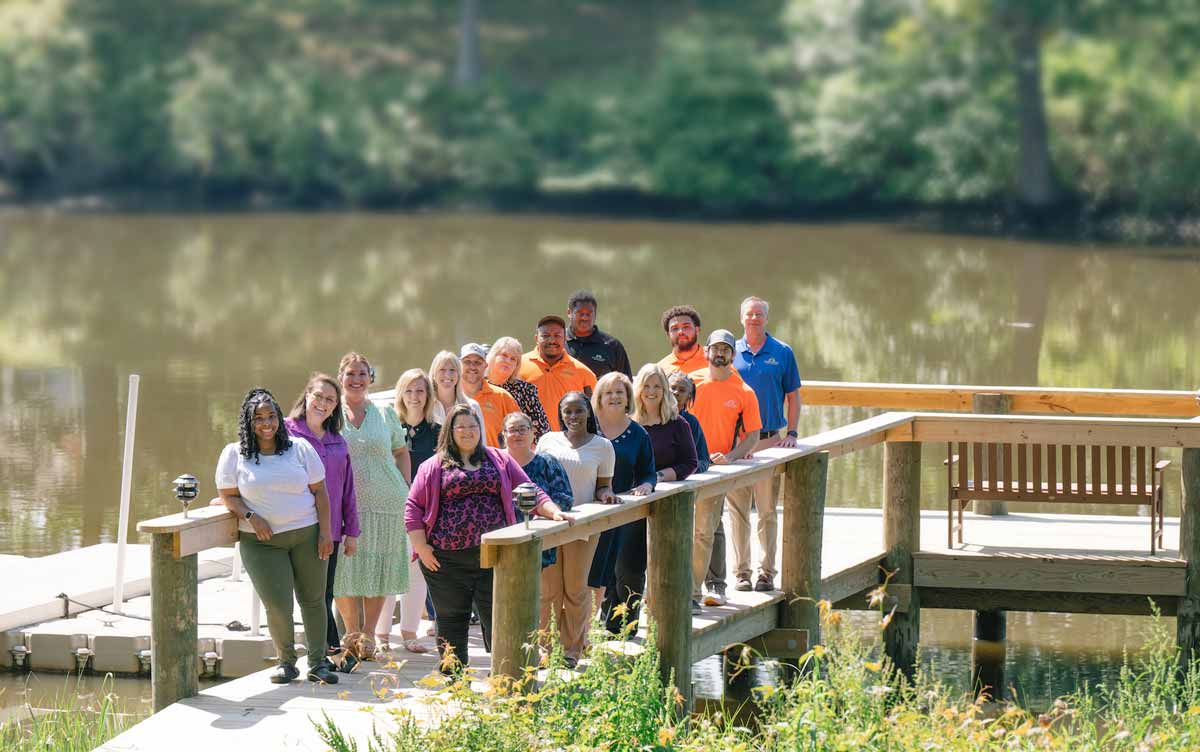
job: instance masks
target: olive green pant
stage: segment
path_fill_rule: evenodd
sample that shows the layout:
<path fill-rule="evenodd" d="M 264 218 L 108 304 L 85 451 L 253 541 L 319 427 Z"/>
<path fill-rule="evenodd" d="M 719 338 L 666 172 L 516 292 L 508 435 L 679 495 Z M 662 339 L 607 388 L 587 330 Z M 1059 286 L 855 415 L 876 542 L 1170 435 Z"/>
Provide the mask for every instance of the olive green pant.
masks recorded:
<path fill-rule="evenodd" d="M 325 656 L 327 620 L 325 601 L 327 562 L 318 557 L 318 524 L 274 535 L 267 541 L 259 541 L 253 533 L 239 532 L 239 540 L 242 562 L 266 610 L 269 631 L 280 663 L 296 664 L 293 594 L 300 608 L 310 666 L 315 666 Z"/>

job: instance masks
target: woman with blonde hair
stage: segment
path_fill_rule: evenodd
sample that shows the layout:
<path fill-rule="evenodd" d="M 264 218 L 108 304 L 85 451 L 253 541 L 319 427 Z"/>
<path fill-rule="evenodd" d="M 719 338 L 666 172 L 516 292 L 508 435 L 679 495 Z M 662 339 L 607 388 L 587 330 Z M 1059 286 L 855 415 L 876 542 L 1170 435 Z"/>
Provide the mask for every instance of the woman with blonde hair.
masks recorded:
<path fill-rule="evenodd" d="M 520 342 L 513 337 L 505 336 L 496 340 L 487 353 L 487 379 L 493 385 L 504 389 L 514 398 L 521 410 L 531 421 L 534 433 L 533 440 L 535 446 L 540 437 L 552 430 L 535 385 L 517 377 L 520 367 L 524 350 Z"/>
<path fill-rule="evenodd" d="M 591 399 L 601 433 L 612 442 L 616 458 L 612 487 L 614 492 L 642 496 L 653 492 L 657 477 L 653 449 L 647 431 L 630 417 L 634 409 L 634 392 L 630 379 L 621 372 L 610 372 L 599 379 Z M 643 522 L 627 524 L 602 533 L 589 575 L 589 586 L 605 589 L 602 613 L 608 632 L 621 635 L 627 624 L 633 624 L 632 632 L 625 632 L 629 636 L 636 632 L 636 609 L 642 597 L 646 564 L 646 528 Z M 625 614 L 615 607 L 623 603 Z M 643 585 L 637 585 L 639 571 Z"/>
<path fill-rule="evenodd" d="M 432 384 L 425 372 L 417 367 L 404 372 L 397 381 L 393 405 L 389 409 L 395 412 L 405 432 L 409 448 L 411 472 L 414 476 L 421 463 L 433 455 L 441 425 L 433 420 L 434 398 Z M 422 607 L 433 609 L 426 605 L 427 584 L 416 560 L 410 560 L 408 565 L 409 590 L 401 596 L 400 628 L 401 644 L 406 651 L 424 654 L 429 649 L 419 642 L 418 632 Z M 385 599 L 375 631 L 378 644 L 385 645 L 389 642 L 394 616 L 395 595 L 390 595 Z M 411 484 L 411 476 L 405 479 Z"/>
<path fill-rule="evenodd" d="M 394 410 L 381 410 L 368 399 L 368 390 L 375 377 L 367 357 L 351 351 L 340 360 L 337 376 L 342 390 L 342 407 L 345 419 L 343 434 L 348 444 L 357 500 L 361 532 L 357 555 L 339 563 L 335 577 L 334 590 L 335 602 L 346 626 L 347 636 L 376 629 L 386 596 L 406 593 L 409 583 L 409 561 L 404 514 L 411 468 L 407 437 Z M 363 652 L 369 656 L 375 651 L 371 644 Z"/>
<path fill-rule="evenodd" d="M 483 414 L 478 402 L 466 395 L 463 390 L 461 381 L 462 369 L 460 359 L 453 352 L 442 350 L 434 356 L 427 374 L 433 385 L 432 415 L 435 423 L 444 424 L 446 417 L 456 404 L 468 405 L 483 425 Z"/>

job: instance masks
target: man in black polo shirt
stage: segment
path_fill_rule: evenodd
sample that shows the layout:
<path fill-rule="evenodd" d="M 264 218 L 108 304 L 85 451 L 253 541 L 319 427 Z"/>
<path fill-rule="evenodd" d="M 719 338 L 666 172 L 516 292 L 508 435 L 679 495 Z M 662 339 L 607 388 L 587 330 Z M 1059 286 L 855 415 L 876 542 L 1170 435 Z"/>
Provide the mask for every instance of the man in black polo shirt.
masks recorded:
<path fill-rule="evenodd" d="M 585 364 L 598 378 L 612 371 L 619 371 L 632 379 L 630 363 L 624 347 L 618 339 L 599 330 L 595 325 L 597 300 L 590 290 L 579 290 L 571 295 L 568 301 L 567 315 L 568 319 L 567 348 L 571 356 Z"/>

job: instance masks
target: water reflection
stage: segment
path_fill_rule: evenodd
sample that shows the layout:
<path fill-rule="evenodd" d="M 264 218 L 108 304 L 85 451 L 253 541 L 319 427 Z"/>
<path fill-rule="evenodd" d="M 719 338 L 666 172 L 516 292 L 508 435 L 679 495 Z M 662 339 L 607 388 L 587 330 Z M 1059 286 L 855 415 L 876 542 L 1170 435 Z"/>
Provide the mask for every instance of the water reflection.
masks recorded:
<path fill-rule="evenodd" d="M 375 359 L 382 388 L 411 366 L 426 366 L 437 350 L 512 333 L 529 345 L 538 314 L 563 310 L 568 293 L 586 285 L 599 295 L 599 325 L 622 338 L 635 364 L 658 358 L 668 350 L 658 317 L 671 304 L 689 302 L 702 312 L 705 329 L 738 328 L 737 303 L 750 292 L 771 300 L 772 331 L 795 347 L 803 377 L 817 379 L 1183 389 L 1200 383 L 1193 335 L 1200 323 L 1193 292 L 1200 286 L 1200 249 L 1175 249 L 1168 255 L 1135 248 L 1090 248 L 928 234 L 879 225 L 751 225 L 582 220 L 532 216 L 386 215 L 65 216 L 14 210 L 0 215 L 0 421 L 0 552 L 35 556 L 115 538 L 126 376 L 142 374 L 131 520 L 175 511 L 168 484 L 180 472 L 193 472 L 208 488 L 216 455 L 235 434 L 235 411 L 247 387 L 266 384 L 288 403 L 313 369 L 333 369 L 344 350 L 359 349 Z M 830 470 L 829 505 L 879 506 L 880 452 L 876 449 L 838 460 Z M 868 416 L 864 409 L 806 409 L 800 432 L 811 433 Z M 922 486 L 926 508 L 941 507 L 944 480 L 936 447 L 929 447 Z M 1177 479 L 1168 490 L 1168 514 L 1178 506 Z"/>

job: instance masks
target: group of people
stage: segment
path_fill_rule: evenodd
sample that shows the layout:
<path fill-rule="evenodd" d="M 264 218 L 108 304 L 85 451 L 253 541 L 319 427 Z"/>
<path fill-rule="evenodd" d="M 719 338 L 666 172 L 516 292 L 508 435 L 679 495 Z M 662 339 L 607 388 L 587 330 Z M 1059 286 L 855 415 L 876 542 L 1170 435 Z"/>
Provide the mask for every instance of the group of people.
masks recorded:
<path fill-rule="evenodd" d="M 480 565 L 481 537 L 522 519 L 514 499 L 519 492 L 537 495 L 532 515 L 573 523 L 578 505 L 621 503 L 620 495 L 647 496 L 659 482 L 681 480 L 712 465 L 733 462 L 768 446 L 794 446 L 800 409 L 799 375 L 792 349 L 767 333 L 768 301 L 749 296 L 740 306 L 743 337 L 719 328 L 701 343 L 701 318 L 693 306 L 672 306 L 661 318 L 672 352 L 633 374 L 623 343 L 596 327 L 597 299 L 581 290 L 568 298 L 566 318 L 551 313 L 537 320 L 534 348 L 526 353 L 512 336 L 436 354 L 427 372 L 413 368 L 400 375 L 391 404 L 376 405 L 368 394 L 376 373 L 366 356 L 352 351 L 342 358 L 335 375 L 314 373 L 286 416 L 269 390 L 253 388 L 241 404 L 238 441 L 224 447 L 215 472 L 220 501 L 238 517 L 241 558 L 265 607 L 279 662 L 271 680 L 283 684 L 298 678 L 292 599 L 299 603 L 308 651 L 308 680 L 336 684 L 337 672 L 328 658 L 352 640 L 363 658 L 389 648 L 396 597 L 400 598 L 400 645 L 413 653 L 427 652 L 417 633 L 423 611 L 433 619 L 444 672 L 466 666 L 469 623 L 478 617 L 486 648 L 491 649 L 492 571 Z M 595 608 L 610 633 L 635 633 L 646 578 L 647 538 L 644 519 L 542 553 L 541 628 L 555 625 L 569 666 L 582 657 Z M 697 504 L 693 548 L 693 611 L 726 603 L 724 504 L 728 502 L 736 590 L 774 590 L 778 486 L 767 482 Z M 756 575 L 751 563 L 750 506 L 758 509 L 757 535 L 762 552 Z M 340 637 L 334 609 L 345 626 Z"/>

